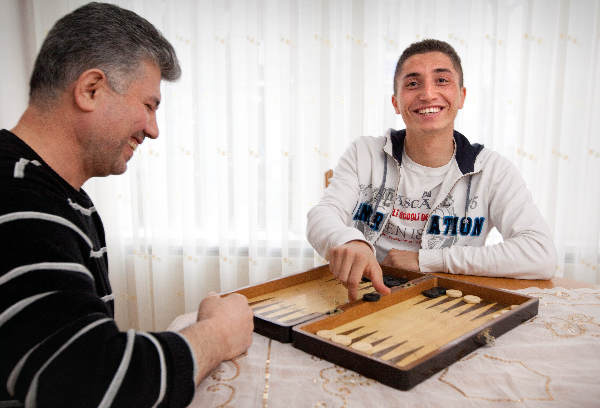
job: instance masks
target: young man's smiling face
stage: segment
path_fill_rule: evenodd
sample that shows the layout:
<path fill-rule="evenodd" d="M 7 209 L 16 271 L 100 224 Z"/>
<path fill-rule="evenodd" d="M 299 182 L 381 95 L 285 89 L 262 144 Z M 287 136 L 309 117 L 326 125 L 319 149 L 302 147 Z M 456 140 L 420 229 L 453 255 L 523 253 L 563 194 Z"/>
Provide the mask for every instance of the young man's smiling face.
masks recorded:
<path fill-rule="evenodd" d="M 397 92 L 391 99 L 397 114 L 401 114 L 409 134 L 435 134 L 448 132 L 452 134 L 455 118 L 459 109 L 463 107 L 466 91 L 460 84 L 459 74 L 454 67 L 450 58 L 444 53 L 435 51 L 421 54 L 416 54 L 408 58 L 402 66 L 400 74 L 397 79 Z"/>

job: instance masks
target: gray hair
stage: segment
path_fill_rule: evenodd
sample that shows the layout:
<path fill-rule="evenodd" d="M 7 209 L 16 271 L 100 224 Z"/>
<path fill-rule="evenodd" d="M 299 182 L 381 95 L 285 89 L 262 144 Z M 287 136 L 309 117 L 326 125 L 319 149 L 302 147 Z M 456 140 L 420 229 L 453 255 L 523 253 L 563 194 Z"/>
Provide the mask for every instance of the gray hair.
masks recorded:
<path fill-rule="evenodd" d="M 133 12 L 110 4 L 93 2 L 79 8 L 57 21 L 45 39 L 36 60 L 30 82 L 30 103 L 47 102 L 54 99 L 85 71 L 94 68 L 100 69 L 106 74 L 109 84 L 115 91 L 122 93 L 126 90 L 142 61 L 150 61 L 160 69 L 162 79 L 173 81 L 180 77 L 181 71 L 174 48 L 151 23 Z"/>

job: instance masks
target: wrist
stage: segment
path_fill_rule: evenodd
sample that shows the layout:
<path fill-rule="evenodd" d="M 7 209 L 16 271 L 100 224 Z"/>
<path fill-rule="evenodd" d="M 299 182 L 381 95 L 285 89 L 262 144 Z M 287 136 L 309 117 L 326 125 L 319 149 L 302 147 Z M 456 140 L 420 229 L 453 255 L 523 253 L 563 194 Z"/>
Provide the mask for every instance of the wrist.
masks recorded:
<path fill-rule="evenodd" d="M 226 337 L 213 319 L 205 319 L 183 329 L 180 333 L 185 336 L 193 350 L 193 354 L 196 359 L 198 370 L 197 377 L 195 380 L 197 385 L 204 377 L 224 360 L 227 341 Z"/>
<path fill-rule="evenodd" d="M 212 352 L 212 356 L 215 361 L 215 365 L 217 365 L 227 357 L 227 349 L 229 340 L 224 332 L 223 327 L 216 318 L 208 318 L 197 323 L 202 325 L 202 333 L 211 343 L 210 348 Z"/>
<path fill-rule="evenodd" d="M 373 248 L 372 247 L 367 241 L 361 240 L 353 240 L 346 243 L 347 244 L 363 244 L 361 245 L 367 248 L 372 252 L 373 252 Z"/>

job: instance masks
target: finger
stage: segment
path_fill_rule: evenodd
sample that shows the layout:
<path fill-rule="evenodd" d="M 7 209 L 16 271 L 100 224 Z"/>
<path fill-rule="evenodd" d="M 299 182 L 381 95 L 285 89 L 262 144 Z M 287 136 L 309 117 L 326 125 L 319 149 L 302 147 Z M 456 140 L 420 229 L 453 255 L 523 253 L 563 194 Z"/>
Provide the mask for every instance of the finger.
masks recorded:
<path fill-rule="evenodd" d="M 355 257 L 354 253 L 350 250 L 346 248 L 341 254 L 338 266 L 338 273 L 337 278 L 345 285 L 347 285 L 348 277 L 352 266 L 355 261 Z"/>
<path fill-rule="evenodd" d="M 230 293 L 223 297 L 223 299 L 227 299 L 229 301 L 235 301 L 241 303 L 247 303 L 248 298 L 244 295 L 239 293 Z"/>
<path fill-rule="evenodd" d="M 200 303 L 198 307 L 197 321 L 199 321 L 209 317 L 219 308 L 219 304 L 220 296 L 211 295 L 210 292 Z"/>
<path fill-rule="evenodd" d="M 338 274 L 338 265 L 339 261 L 338 252 L 334 247 L 334 249 L 330 249 L 328 254 L 329 262 L 329 268 L 331 273 L 337 278 Z"/>
<path fill-rule="evenodd" d="M 220 296 L 218 294 L 214 294 L 208 293 L 206 297 L 201 301 L 201 305 L 204 304 L 211 304 L 217 302 L 219 299 L 220 301 Z"/>
<path fill-rule="evenodd" d="M 365 271 L 366 266 L 368 265 L 368 261 L 363 258 L 358 258 L 352 265 L 349 275 L 347 284 L 348 294 L 351 301 L 358 299 L 358 293 L 359 283 Z"/>
<path fill-rule="evenodd" d="M 373 287 L 380 293 L 384 295 L 391 293 L 391 290 L 383 283 L 381 267 L 376 263 L 372 263 L 366 272 L 371 280 Z"/>

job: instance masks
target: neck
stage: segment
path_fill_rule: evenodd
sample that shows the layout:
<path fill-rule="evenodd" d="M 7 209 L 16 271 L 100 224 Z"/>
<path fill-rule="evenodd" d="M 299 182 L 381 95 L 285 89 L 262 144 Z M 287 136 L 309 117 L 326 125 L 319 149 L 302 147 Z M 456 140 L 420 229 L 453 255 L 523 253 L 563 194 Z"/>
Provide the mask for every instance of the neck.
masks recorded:
<path fill-rule="evenodd" d="M 88 178 L 84 174 L 83 164 L 80 159 L 82 157 L 79 151 L 74 130 L 71 124 L 70 115 L 58 105 L 48 110 L 34 106 L 30 104 L 15 127 L 11 131 L 31 148 L 58 174 L 78 191 Z"/>
<path fill-rule="evenodd" d="M 415 162 L 421 165 L 434 168 L 443 166 L 449 162 L 453 155 L 454 151 L 454 147 L 453 130 L 437 133 L 424 133 L 420 134 L 412 132 L 407 129 L 404 147 L 407 155 Z"/>

